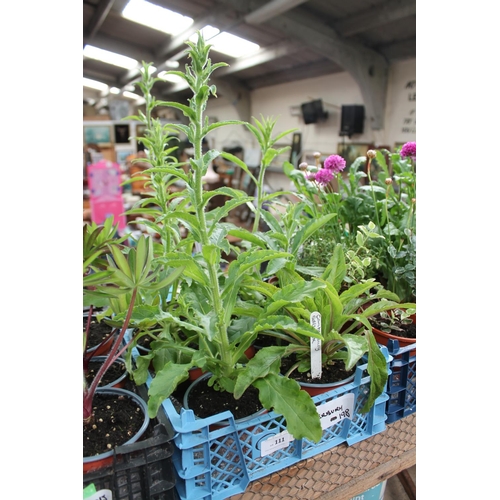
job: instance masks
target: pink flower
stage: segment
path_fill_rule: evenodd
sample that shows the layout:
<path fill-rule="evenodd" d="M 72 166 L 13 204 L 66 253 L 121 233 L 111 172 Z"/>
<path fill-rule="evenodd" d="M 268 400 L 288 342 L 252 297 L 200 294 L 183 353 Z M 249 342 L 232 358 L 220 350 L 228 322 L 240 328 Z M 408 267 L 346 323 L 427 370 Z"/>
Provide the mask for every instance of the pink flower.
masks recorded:
<path fill-rule="evenodd" d="M 346 167 L 346 162 L 341 156 L 337 155 L 331 155 L 325 159 L 324 164 L 324 168 L 333 171 L 334 173 L 338 173 L 345 169 L 345 165 Z"/>
<path fill-rule="evenodd" d="M 414 142 L 406 142 L 402 147 L 400 153 L 400 157 L 402 158 L 409 157 L 413 160 L 415 161 L 416 159 L 416 143 Z"/>
<path fill-rule="evenodd" d="M 333 170 L 325 168 L 321 168 L 316 174 L 315 177 L 315 181 L 321 184 L 325 185 L 327 184 L 333 179 L 334 175 Z"/>

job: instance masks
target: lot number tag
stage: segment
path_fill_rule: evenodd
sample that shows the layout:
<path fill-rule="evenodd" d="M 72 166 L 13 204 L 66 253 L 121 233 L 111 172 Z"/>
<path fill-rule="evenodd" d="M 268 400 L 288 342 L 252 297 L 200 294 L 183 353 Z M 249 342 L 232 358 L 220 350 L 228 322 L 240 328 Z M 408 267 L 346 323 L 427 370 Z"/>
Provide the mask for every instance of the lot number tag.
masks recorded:
<path fill-rule="evenodd" d="M 280 449 L 286 448 L 289 444 L 294 438 L 290 433 L 285 430 L 285 431 L 273 436 L 262 442 L 261 451 L 261 456 L 265 456 L 270 454 Z"/>

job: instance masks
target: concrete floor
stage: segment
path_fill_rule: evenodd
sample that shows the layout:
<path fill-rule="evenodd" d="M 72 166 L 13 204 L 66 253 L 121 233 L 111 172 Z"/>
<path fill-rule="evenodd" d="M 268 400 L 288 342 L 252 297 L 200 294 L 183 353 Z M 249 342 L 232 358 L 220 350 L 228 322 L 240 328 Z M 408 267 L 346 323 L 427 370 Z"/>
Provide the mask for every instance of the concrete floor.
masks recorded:
<path fill-rule="evenodd" d="M 387 480 L 385 491 L 384 495 L 383 500 L 412 500 L 412 497 L 408 495 L 403 486 L 398 476 L 393 476 Z M 416 486 L 416 466 L 413 466 L 407 470 L 410 476 L 415 484 Z"/>

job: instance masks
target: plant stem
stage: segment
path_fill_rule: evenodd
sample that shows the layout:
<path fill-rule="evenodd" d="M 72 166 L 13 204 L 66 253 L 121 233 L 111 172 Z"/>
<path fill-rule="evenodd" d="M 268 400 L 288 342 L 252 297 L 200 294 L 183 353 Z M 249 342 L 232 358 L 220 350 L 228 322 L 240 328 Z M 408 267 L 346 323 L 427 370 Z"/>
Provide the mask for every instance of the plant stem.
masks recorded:
<path fill-rule="evenodd" d="M 374 192 L 373 187 L 371 176 L 371 158 L 368 158 L 367 173 L 371 189 L 372 197 L 374 205 L 375 214 L 377 222 L 378 227 L 381 228 L 380 220 L 379 218 L 376 200 Z"/>
<path fill-rule="evenodd" d="M 259 228 L 261 208 L 262 203 L 263 183 L 265 172 L 265 168 L 262 162 L 261 164 L 258 178 L 257 187 L 257 195 L 255 215 L 253 227 L 253 233 L 257 232 Z"/>
<path fill-rule="evenodd" d="M 130 321 L 137 294 L 137 288 L 134 288 L 126 317 L 121 330 L 105 360 L 99 369 L 92 382 L 89 388 L 84 387 L 83 412 L 83 416 L 84 422 L 88 422 L 92 417 L 92 401 L 96 390 L 100 381 L 113 362 L 123 353 L 127 346 L 118 352 L 119 347 L 122 342 Z"/>

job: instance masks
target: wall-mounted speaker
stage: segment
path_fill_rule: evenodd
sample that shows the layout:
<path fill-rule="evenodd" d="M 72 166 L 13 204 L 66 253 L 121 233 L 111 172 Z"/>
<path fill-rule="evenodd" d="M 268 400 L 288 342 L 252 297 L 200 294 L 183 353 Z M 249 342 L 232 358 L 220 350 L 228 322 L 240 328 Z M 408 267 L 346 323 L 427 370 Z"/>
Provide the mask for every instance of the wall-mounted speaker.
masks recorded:
<path fill-rule="evenodd" d="M 350 136 L 354 134 L 359 134 L 363 133 L 364 121 L 364 105 L 342 105 L 341 116 L 341 125 L 340 136 Z"/>

